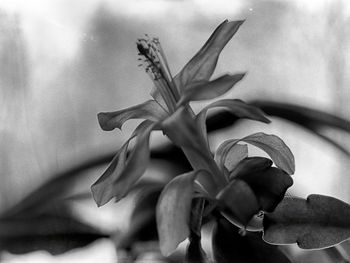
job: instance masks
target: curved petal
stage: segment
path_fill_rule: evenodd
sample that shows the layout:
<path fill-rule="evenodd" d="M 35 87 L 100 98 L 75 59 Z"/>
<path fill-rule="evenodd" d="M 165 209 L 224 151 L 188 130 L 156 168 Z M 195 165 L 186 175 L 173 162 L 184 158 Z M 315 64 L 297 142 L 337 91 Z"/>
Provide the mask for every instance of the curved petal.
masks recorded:
<path fill-rule="evenodd" d="M 277 136 L 260 132 L 245 137 L 241 139 L 237 139 L 229 140 L 230 147 L 235 146 L 238 142 L 243 141 L 253 145 L 261 149 L 267 153 L 271 158 L 276 165 L 278 167 L 285 171 L 288 175 L 294 174 L 295 168 L 295 164 L 294 157 L 291 151 L 287 145 Z M 226 157 L 227 156 L 223 156 L 219 162 L 219 163 L 223 163 Z"/>
<path fill-rule="evenodd" d="M 149 121 L 144 121 L 138 126 L 133 134 L 117 153 L 116 155 L 107 169 L 103 174 L 91 187 L 93 197 L 98 206 L 101 206 L 105 204 L 115 197 L 117 201 L 124 197 L 129 191 L 134 184 L 142 175 L 146 170 L 149 160 L 150 155 L 149 144 L 149 140 L 150 134 L 156 124 Z M 127 155 L 129 143 L 136 136 L 136 142 L 134 147 L 131 151 L 129 155 Z"/>
<path fill-rule="evenodd" d="M 202 173 L 202 170 L 196 170 L 176 177 L 166 185 L 159 198 L 156 210 L 157 226 L 158 230 L 160 249 L 163 255 L 167 256 L 175 250 L 179 243 L 186 239 L 190 232 L 189 226 L 190 220 L 191 206 L 194 188 L 194 181 L 198 174 Z"/>
<path fill-rule="evenodd" d="M 197 116 L 197 118 L 205 120 L 206 116 L 207 113 L 209 109 L 217 107 L 222 107 L 226 109 L 230 112 L 238 117 L 243 118 L 259 121 L 266 123 L 270 123 L 271 121 L 266 117 L 265 116 L 263 111 L 257 107 L 252 105 L 250 105 L 241 100 L 237 99 L 224 99 L 212 103 L 207 106 L 201 110 L 201 111 Z"/>
<path fill-rule="evenodd" d="M 116 128 L 121 129 L 122 125 L 128 120 L 133 119 L 146 119 L 155 122 L 157 122 L 165 118 L 168 114 L 164 109 L 157 101 L 153 100 L 149 100 L 145 102 L 132 107 L 117 111 L 113 112 L 102 112 L 98 114 L 98 120 L 100 125 L 102 129 L 106 131 L 110 131 Z"/>
<path fill-rule="evenodd" d="M 199 51 L 185 66 L 179 73 L 175 76 L 174 81 L 177 87 L 183 92 L 185 86 L 192 82 L 199 81 L 208 81 L 213 73 L 215 69 L 219 55 L 224 47 L 237 31 L 241 25 L 245 21 L 230 21 L 230 23 L 226 20 L 218 26 L 204 45 Z"/>
<path fill-rule="evenodd" d="M 202 135 L 206 135 L 206 118 L 208 110 L 215 107 L 225 107 L 228 111 L 241 118 L 245 118 L 253 120 L 260 121 L 266 123 L 270 123 L 269 119 L 265 117 L 263 111 L 256 107 L 248 104 L 240 100 L 236 99 L 224 99 L 212 103 L 202 109 L 197 116 L 196 120 L 201 130 Z"/>
<path fill-rule="evenodd" d="M 215 153 L 214 159 L 222 171 L 226 171 L 230 172 L 244 159 L 248 156 L 248 147 L 247 145 L 243 145 L 237 144 L 237 140 L 227 140 L 222 143 L 218 148 Z"/>
<path fill-rule="evenodd" d="M 222 76 L 211 81 L 197 81 L 192 83 L 186 87 L 182 94 L 178 103 L 178 105 L 182 105 L 190 101 L 194 101 L 205 100 L 213 99 L 224 94 L 230 90 L 234 85 L 242 79 L 245 75 L 243 72 L 238 74 L 230 75 L 226 74 Z"/>
<path fill-rule="evenodd" d="M 241 140 L 253 145 L 261 149 L 267 153 L 271 158 L 277 166 L 289 174 L 289 175 L 294 174 L 295 170 L 295 164 L 294 157 L 291 151 L 287 145 L 278 136 L 270 134 L 266 134 L 261 132 L 253 134 L 241 139 Z"/>

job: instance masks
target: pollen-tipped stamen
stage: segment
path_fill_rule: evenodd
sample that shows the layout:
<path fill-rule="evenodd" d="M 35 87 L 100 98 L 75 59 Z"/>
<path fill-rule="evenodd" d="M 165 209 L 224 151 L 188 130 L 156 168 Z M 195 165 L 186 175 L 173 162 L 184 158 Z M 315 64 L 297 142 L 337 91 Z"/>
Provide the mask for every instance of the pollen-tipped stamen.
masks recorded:
<path fill-rule="evenodd" d="M 137 46 L 140 55 L 144 57 L 144 66 L 146 71 L 151 78 L 160 94 L 164 100 L 168 107 L 171 112 L 175 111 L 176 102 L 179 97 L 177 90 L 174 86 L 169 68 L 166 61 L 165 57 L 160 52 L 160 45 L 158 39 L 154 39 L 150 40 L 147 36 L 147 39 L 138 39 Z"/>

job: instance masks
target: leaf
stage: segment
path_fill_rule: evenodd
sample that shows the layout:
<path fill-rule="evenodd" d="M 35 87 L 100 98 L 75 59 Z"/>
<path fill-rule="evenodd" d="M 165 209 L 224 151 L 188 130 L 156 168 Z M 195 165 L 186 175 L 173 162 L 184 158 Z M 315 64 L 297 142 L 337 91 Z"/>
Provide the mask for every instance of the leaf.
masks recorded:
<path fill-rule="evenodd" d="M 232 75 L 226 74 L 222 76 L 211 81 L 200 81 L 192 82 L 190 85 L 186 86 L 178 102 L 178 105 L 183 105 L 191 101 L 196 101 L 213 99 L 224 94 L 229 91 L 232 87 L 242 79 L 246 75 L 243 73 Z"/>
<path fill-rule="evenodd" d="M 103 238 L 108 238 L 108 236 L 99 234 L 79 233 L 72 234 L 67 234 L 45 235 L 28 235 L 17 238 L 3 238 L 0 242 L 0 251 L 6 251 L 12 254 L 26 254 L 32 252 L 39 251 L 43 254 L 43 250 L 48 252 L 53 255 L 57 255 L 65 253 L 74 249 L 81 248 L 85 247 L 94 242 L 98 239 Z"/>
<path fill-rule="evenodd" d="M 294 157 L 288 146 L 276 135 L 270 135 L 260 132 L 261 133 L 256 133 L 240 139 L 240 141 L 244 141 L 253 145 L 265 151 L 272 159 L 276 165 L 276 166 L 280 168 L 289 174 L 289 175 L 294 174 L 295 170 L 295 166 Z"/>
<path fill-rule="evenodd" d="M 231 222 L 238 222 L 235 224 L 246 226 L 253 216 L 259 212 L 259 204 L 257 199 L 253 191 L 249 185 L 245 182 L 241 180 L 234 180 L 227 186 L 223 190 L 219 192 L 216 198 L 220 209 Z"/>
<path fill-rule="evenodd" d="M 197 81 L 208 81 L 213 73 L 215 69 L 219 55 L 224 47 L 237 31 L 241 25 L 245 21 L 235 21 L 229 22 L 226 20 L 218 26 L 204 45 L 199 51 L 185 66 L 179 73 L 175 76 L 174 81 L 177 87 L 183 92 L 185 86 L 186 86 L 190 83 Z"/>
<path fill-rule="evenodd" d="M 264 262 L 272 263 L 290 263 L 291 261 L 276 246 L 265 243 L 262 239 L 260 233 L 254 233 L 248 232 L 243 236 L 239 234 L 238 228 L 237 228 L 224 219 L 220 219 L 215 226 L 212 235 L 212 242 L 214 258 L 218 263 L 229 263 L 233 262 L 238 263 L 266 263 Z"/>
<path fill-rule="evenodd" d="M 98 120 L 100 125 L 102 129 L 106 131 L 110 131 L 116 128 L 121 129 L 123 124 L 128 120 L 133 119 L 146 119 L 155 122 L 157 122 L 163 119 L 168 115 L 166 111 L 162 108 L 162 106 L 154 100 L 149 100 L 145 102 L 129 108 L 113 112 L 102 112 L 98 114 Z"/>
<path fill-rule="evenodd" d="M 219 146 L 215 153 L 214 159 L 222 171 L 226 171 L 227 168 L 228 172 L 232 171 L 236 166 L 236 165 L 248 156 L 248 149 L 247 145 L 243 145 L 237 144 L 237 140 L 226 140 Z"/>
<path fill-rule="evenodd" d="M 64 203 L 58 203 L 61 205 L 53 204 L 40 213 L 35 214 L 22 214 L 22 217 L 10 217 L 0 219 L 0 251 L 8 251 L 17 254 L 22 254 L 39 250 L 45 250 L 53 254 L 60 254 L 75 248 L 85 246 L 99 238 L 106 238 L 108 235 L 82 222 L 68 211 L 68 205 Z"/>
<path fill-rule="evenodd" d="M 157 205 L 156 211 L 157 225 L 159 238 L 160 250 L 164 256 L 168 256 L 175 250 L 179 243 L 186 239 L 189 235 L 190 231 L 189 227 L 190 221 L 191 206 L 193 194 L 194 182 L 196 177 L 202 170 L 196 170 L 176 177 L 166 185 L 162 192 Z"/>
<path fill-rule="evenodd" d="M 326 112 L 311 108 L 294 104 L 274 102 L 275 101 L 262 101 L 258 100 L 251 103 L 256 105 L 264 110 L 268 114 L 273 116 L 277 116 L 288 120 L 298 124 L 309 129 L 313 129 L 317 130 L 320 128 L 327 126 L 343 130 L 350 133 L 350 121 L 348 120 Z"/>
<path fill-rule="evenodd" d="M 126 195 L 132 187 L 145 171 L 147 167 L 150 158 L 149 141 L 150 134 L 155 124 L 148 121 L 143 121 L 136 129 L 134 133 L 118 152 L 107 169 L 103 174 L 91 187 L 93 196 L 98 206 L 104 205 L 114 197 L 115 197 L 117 202 Z M 134 147 L 129 156 L 127 158 L 127 151 L 130 140 L 134 138 L 136 136 L 136 142 Z"/>
<path fill-rule="evenodd" d="M 272 212 L 281 201 L 283 198 L 287 190 L 293 183 L 293 179 L 286 173 L 280 169 L 273 167 L 269 167 L 269 168 L 254 172 L 240 173 L 234 179 L 239 179 L 244 181 L 250 186 L 257 198 L 262 211 Z"/>
<path fill-rule="evenodd" d="M 264 234 L 263 239 L 267 242 L 273 244 L 288 244 L 297 243 L 300 248 L 307 249 L 319 249 L 333 246 L 341 242 L 350 238 L 350 205 L 344 202 L 332 197 L 321 195 L 309 195 L 307 199 L 287 197 L 279 204 L 273 213 L 265 214 L 264 221 Z"/>

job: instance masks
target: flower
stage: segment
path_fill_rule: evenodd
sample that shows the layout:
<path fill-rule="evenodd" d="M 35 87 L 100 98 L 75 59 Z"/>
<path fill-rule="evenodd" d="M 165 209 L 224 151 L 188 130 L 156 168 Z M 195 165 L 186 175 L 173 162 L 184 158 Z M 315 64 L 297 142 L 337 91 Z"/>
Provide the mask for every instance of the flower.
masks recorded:
<path fill-rule="evenodd" d="M 153 99 L 129 108 L 113 112 L 98 113 L 98 120 L 103 130 L 109 131 L 116 128 L 121 129 L 123 124 L 130 119 L 145 119 L 135 130 L 132 135 L 119 150 L 105 172 L 91 187 L 94 199 L 99 206 L 105 204 L 114 197 L 117 201 L 124 197 L 146 170 L 150 157 L 149 138 L 152 130 L 161 130 L 175 144 L 181 147 L 193 168 L 193 172 L 175 177 L 164 189 L 157 207 L 157 218 L 162 254 L 169 254 L 189 233 L 189 219 L 192 199 L 194 190 L 199 195 L 215 202 L 224 215 L 234 223 L 246 227 L 253 216 L 261 210 L 272 211 L 284 196 L 286 190 L 293 182 L 289 174 L 294 174 L 294 158 L 288 147 L 277 136 L 258 133 L 239 139 L 226 141 L 217 149 L 214 159 L 209 147 L 205 124 L 207 112 L 212 108 L 223 107 L 237 116 L 267 123 L 270 122 L 261 110 L 236 99 L 225 99 L 216 101 L 206 106 L 195 116 L 188 102 L 218 98 L 224 94 L 244 77 L 245 73 L 227 74 L 210 81 L 219 56 L 224 47 L 242 25 L 243 21 L 234 21 L 230 22 L 226 20 L 218 26 L 204 45 L 176 76 L 172 77 L 166 58 L 158 39 L 146 37 L 137 41 L 137 47 L 142 65 L 153 81 L 154 87 L 151 93 Z M 277 167 L 271 167 L 272 163 L 269 159 L 249 158 L 247 145 L 240 145 L 241 140 L 256 146 L 267 152 Z M 137 142 L 128 155 L 130 141 L 135 138 Z"/>

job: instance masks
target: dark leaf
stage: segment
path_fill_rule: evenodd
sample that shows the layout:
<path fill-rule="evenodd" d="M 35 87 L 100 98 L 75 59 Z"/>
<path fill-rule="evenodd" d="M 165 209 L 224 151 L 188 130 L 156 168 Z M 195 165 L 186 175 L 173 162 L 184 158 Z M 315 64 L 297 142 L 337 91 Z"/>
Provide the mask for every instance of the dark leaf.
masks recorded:
<path fill-rule="evenodd" d="M 268 263 L 290 263 L 291 261 L 277 247 L 264 242 L 261 237 L 261 233 L 252 233 L 248 232 L 243 236 L 239 234 L 238 228 L 237 228 L 224 219 L 220 219 L 214 228 L 212 236 L 212 244 L 214 257 L 217 263 Z"/>
<path fill-rule="evenodd" d="M 259 212 L 259 204 L 254 192 L 249 185 L 245 182 L 241 180 L 234 180 L 219 193 L 216 198 L 220 209 L 230 221 L 240 226 L 246 226 L 253 216 Z"/>
<path fill-rule="evenodd" d="M 63 253 L 71 249 L 84 246 L 92 242 L 97 239 L 108 237 L 108 235 L 82 222 L 70 214 L 64 206 L 59 209 L 55 207 L 37 215 L 29 214 L 28 217 L 18 218 L 9 218 L 0 220 L 0 248 L 16 254 L 26 253 L 38 250 L 45 250 L 53 254 Z"/>
<path fill-rule="evenodd" d="M 73 249 L 84 247 L 92 243 L 98 239 L 103 238 L 108 238 L 104 235 L 94 234 L 72 233 L 74 234 L 59 234 L 51 236 L 44 236 L 46 235 L 38 236 L 22 236 L 19 238 L 14 238 L 10 237 L 8 238 L 0 239 L 0 250 L 9 252 L 13 254 L 25 254 L 36 251 L 43 250 L 48 252 L 54 255 L 62 254 Z"/>
<path fill-rule="evenodd" d="M 304 127 L 311 129 L 316 129 L 327 126 L 343 130 L 350 133 L 350 121 L 326 112 L 299 105 L 269 101 L 255 101 L 251 103 L 256 105 L 264 110 L 267 114 L 283 118 L 298 124 Z"/>
<path fill-rule="evenodd" d="M 270 159 L 262 157 L 248 157 L 244 159 L 236 166 L 236 168 L 230 172 L 229 179 L 231 180 L 235 178 L 238 174 L 242 174 L 260 172 L 258 171 L 264 170 L 272 166 L 273 162 Z"/>
<path fill-rule="evenodd" d="M 332 246 L 350 238 L 350 225 L 349 221 L 350 215 L 350 205 L 344 202 L 332 197 L 320 195 L 310 195 L 306 200 L 301 198 L 286 197 L 277 207 L 273 213 L 266 214 L 264 218 L 264 240 L 269 243 L 276 244 L 288 244 L 297 243 L 299 247 L 306 249 L 318 249 Z"/>
<path fill-rule="evenodd" d="M 271 167 L 266 169 L 254 172 L 240 173 L 234 179 L 239 179 L 245 181 L 251 188 L 255 194 L 257 198 L 260 205 L 260 209 L 268 212 L 272 212 L 281 201 L 283 198 L 287 190 L 293 183 L 293 179 L 286 173 L 280 169 L 273 167 Z"/>

